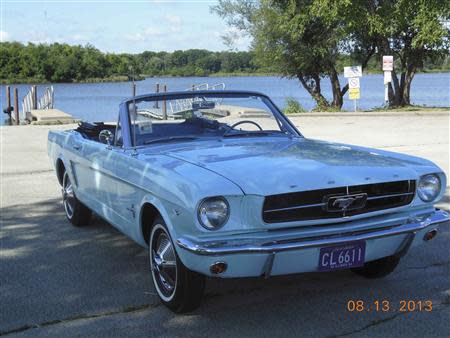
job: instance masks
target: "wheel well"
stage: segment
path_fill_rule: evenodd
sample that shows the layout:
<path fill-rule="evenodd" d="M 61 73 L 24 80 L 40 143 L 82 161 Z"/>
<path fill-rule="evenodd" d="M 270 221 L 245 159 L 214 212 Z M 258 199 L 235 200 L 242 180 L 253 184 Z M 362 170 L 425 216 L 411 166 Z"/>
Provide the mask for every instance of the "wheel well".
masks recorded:
<path fill-rule="evenodd" d="M 143 237 L 147 244 L 150 236 L 152 226 L 154 222 L 157 217 L 161 217 L 160 213 L 154 205 L 150 203 L 145 203 L 143 207 L 142 206 L 141 219 L 141 229 Z"/>
<path fill-rule="evenodd" d="M 56 163 L 56 171 L 58 180 L 60 184 L 61 186 L 63 182 L 63 176 L 65 171 L 65 167 L 63 161 L 60 159 L 58 159 Z"/>

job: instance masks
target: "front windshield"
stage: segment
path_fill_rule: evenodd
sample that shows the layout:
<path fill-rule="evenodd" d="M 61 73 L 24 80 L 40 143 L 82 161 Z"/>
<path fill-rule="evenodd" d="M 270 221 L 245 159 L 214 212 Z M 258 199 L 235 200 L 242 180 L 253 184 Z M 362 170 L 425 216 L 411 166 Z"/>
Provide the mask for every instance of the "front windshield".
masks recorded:
<path fill-rule="evenodd" d="M 148 98 L 132 101 L 128 104 L 128 110 L 132 127 L 132 143 L 137 146 L 162 142 L 169 142 L 175 140 L 191 140 L 215 138 L 274 136 L 286 136 L 286 134 L 296 134 L 292 127 L 283 119 L 267 99 L 261 96 L 244 95 L 240 94 L 236 95 L 200 94 L 194 92 L 190 95 L 171 99 L 169 94 L 165 100 L 156 101 Z"/>

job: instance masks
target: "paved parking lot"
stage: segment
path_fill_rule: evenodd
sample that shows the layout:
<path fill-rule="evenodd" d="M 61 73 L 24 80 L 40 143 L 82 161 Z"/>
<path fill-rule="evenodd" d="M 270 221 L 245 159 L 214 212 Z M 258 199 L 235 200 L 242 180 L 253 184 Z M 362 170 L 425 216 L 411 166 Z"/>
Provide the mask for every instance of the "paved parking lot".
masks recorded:
<path fill-rule="evenodd" d="M 1 127 L 2 146 L 1 167 L 1 300 L 0 333 L 9 337 L 89 336 L 182 337 L 250 337 L 298 336 L 311 337 L 424 337 L 448 337 L 450 333 L 450 272 L 449 225 L 442 226 L 438 237 L 425 245 L 411 250 L 393 274 L 382 280 L 366 280 L 346 271 L 322 274 L 316 273 L 263 279 L 208 280 L 206 294 L 201 308 L 188 315 L 174 315 L 159 303 L 151 281 L 146 251 L 101 220 L 96 219 L 92 227 L 72 228 L 64 217 L 59 187 L 46 155 L 46 137 L 48 129 L 69 127 L 24 126 L 20 127 Z M 436 162 L 449 174 L 449 115 L 411 115 L 375 117 L 297 117 L 292 119 L 307 137 L 371 146 L 425 157 Z M 387 312 L 365 311 L 360 313 L 347 311 L 348 300 L 363 300 L 367 304 L 384 300 L 390 301 L 391 310 Z M 433 301 L 433 311 L 400 312 L 399 307 L 402 300 Z M 448 192 L 440 206 L 448 210 L 450 201 Z"/>

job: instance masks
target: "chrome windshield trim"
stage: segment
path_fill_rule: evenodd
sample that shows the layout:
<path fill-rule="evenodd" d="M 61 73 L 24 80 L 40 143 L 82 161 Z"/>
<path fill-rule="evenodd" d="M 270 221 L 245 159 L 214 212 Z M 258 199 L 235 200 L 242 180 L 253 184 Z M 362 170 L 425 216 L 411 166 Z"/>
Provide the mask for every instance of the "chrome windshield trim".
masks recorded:
<path fill-rule="evenodd" d="M 288 240 L 279 241 L 273 240 L 257 240 L 253 241 L 249 240 L 219 241 L 197 242 L 189 238 L 179 238 L 176 242 L 179 247 L 195 254 L 209 256 L 245 253 L 274 253 L 284 251 L 326 246 L 343 244 L 363 240 L 367 240 L 392 236 L 403 234 L 413 234 L 429 226 L 435 225 L 446 222 L 450 219 L 450 215 L 446 211 L 440 210 L 436 210 L 435 212 L 412 218 L 407 223 L 385 229 L 380 229 L 368 232 L 357 234 L 350 234 L 342 236 L 328 236 L 313 238 L 292 238 Z"/>

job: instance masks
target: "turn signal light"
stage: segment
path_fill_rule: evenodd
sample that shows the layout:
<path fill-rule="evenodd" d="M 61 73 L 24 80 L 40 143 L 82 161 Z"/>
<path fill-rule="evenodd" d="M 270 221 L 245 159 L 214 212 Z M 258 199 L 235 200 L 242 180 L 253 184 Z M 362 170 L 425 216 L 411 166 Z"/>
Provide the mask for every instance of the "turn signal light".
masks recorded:
<path fill-rule="evenodd" d="M 224 262 L 216 262 L 210 266 L 210 272 L 213 274 L 220 274 L 226 271 L 227 267 L 227 264 Z"/>
<path fill-rule="evenodd" d="M 428 232 L 424 235 L 424 240 L 427 241 L 428 241 L 434 238 L 437 234 L 437 229 L 434 229 Z"/>

